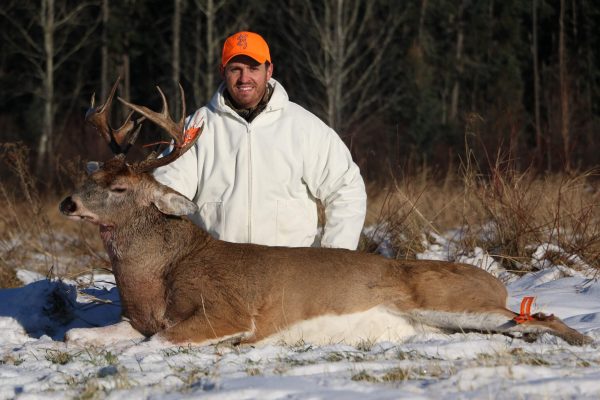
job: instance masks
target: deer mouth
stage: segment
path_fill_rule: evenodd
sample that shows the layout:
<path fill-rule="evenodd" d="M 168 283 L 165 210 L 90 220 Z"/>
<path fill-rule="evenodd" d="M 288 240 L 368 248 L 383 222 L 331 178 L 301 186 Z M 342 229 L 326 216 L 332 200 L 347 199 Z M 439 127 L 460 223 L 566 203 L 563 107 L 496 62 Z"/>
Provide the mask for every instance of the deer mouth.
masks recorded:
<path fill-rule="evenodd" d="M 101 225 L 98 216 L 88 211 L 83 207 L 76 202 L 72 197 L 68 197 L 60 203 L 59 208 L 60 212 L 68 218 L 72 220 L 87 221 L 97 225 Z"/>
<path fill-rule="evenodd" d="M 98 221 L 96 216 L 90 215 L 75 215 L 77 216 L 72 216 L 76 219 L 82 220 L 84 221 L 88 221 L 95 224 L 99 224 L 99 221 Z"/>
<path fill-rule="evenodd" d="M 66 217 L 72 220 L 79 221 L 86 221 L 92 223 L 96 225 L 100 225 L 100 221 L 99 221 L 97 216 L 90 214 L 65 214 Z"/>

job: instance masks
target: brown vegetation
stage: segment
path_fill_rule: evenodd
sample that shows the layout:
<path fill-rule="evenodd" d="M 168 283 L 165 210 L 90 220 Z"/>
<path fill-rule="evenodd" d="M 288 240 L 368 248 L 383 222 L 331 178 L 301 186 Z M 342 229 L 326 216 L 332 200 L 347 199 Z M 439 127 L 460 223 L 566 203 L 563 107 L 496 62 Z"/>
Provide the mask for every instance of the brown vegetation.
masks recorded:
<path fill-rule="evenodd" d="M 424 242 L 431 233 L 441 234 L 453 230 L 458 230 L 452 240 L 463 253 L 480 246 L 510 270 L 527 271 L 531 269 L 531 256 L 537 245 L 548 243 L 553 244 L 563 249 L 565 253 L 557 254 L 557 262 L 569 266 L 576 266 L 575 257 L 579 257 L 585 264 L 600 270 L 600 190 L 598 186 L 600 171 L 587 171 L 574 174 L 559 173 L 541 176 L 528 172 L 518 172 L 507 164 L 498 161 L 485 176 L 472 165 L 464 167 L 460 175 L 450 170 L 444 179 L 432 178 L 426 169 L 413 176 L 392 180 L 392 184 L 385 188 L 371 188 L 369 198 L 369 210 L 366 226 L 374 225 L 390 231 L 390 240 L 396 257 L 412 258 L 417 253 L 423 250 Z M 377 246 L 366 238 L 363 248 L 372 250 Z"/>
<path fill-rule="evenodd" d="M 20 144 L 10 143 L 0 146 L 0 162 L 4 168 L 8 168 L 12 173 L 10 177 L 0 182 L 0 206 L 3 211 L 0 215 L 0 287 L 13 287 L 16 283 L 15 270 L 20 268 L 34 271 L 46 275 L 53 275 L 63 277 L 89 270 L 95 267 L 106 267 L 108 264 L 95 228 L 81 224 L 71 224 L 59 215 L 57 205 L 59 201 L 52 189 L 39 190 L 43 186 L 31 173 L 27 148 Z M 63 182 L 69 177 L 75 181 L 81 176 L 81 172 L 75 172 L 74 164 L 65 167 L 60 174 Z"/>
<path fill-rule="evenodd" d="M 550 242 L 565 250 L 552 256 L 554 262 L 577 268 L 576 257 L 600 271 L 600 189 L 597 171 L 543 175 L 517 171 L 507 163 L 498 161 L 488 168 L 492 172 L 484 174 L 471 162 L 440 177 L 425 167 L 412 175 L 389 178 L 387 186 L 369 184 L 368 214 L 365 226 L 376 228 L 361 240 L 360 251 L 377 251 L 376 234 L 387 232 L 391 250 L 396 258 L 414 258 L 438 234 L 456 233 L 451 239 L 463 255 L 477 247 L 484 249 L 508 269 L 525 272 L 532 269 L 531 256 L 537 245 Z M 27 148 L 17 144 L 5 144 L 1 146 L 0 161 L 12 174 L 0 182 L 0 206 L 3 211 L 0 215 L 0 288 L 18 285 L 14 271 L 19 268 L 62 277 L 87 272 L 94 268 L 105 268 L 109 265 L 95 227 L 84 224 L 74 224 L 59 215 L 57 207 L 61 192 L 74 185 L 83 175 L 83 169 L 77 161 L 56 172 L 64 188 L 44 188 L 30 172 Z M 447 254 L 451 260 L 460 254 Z"/>

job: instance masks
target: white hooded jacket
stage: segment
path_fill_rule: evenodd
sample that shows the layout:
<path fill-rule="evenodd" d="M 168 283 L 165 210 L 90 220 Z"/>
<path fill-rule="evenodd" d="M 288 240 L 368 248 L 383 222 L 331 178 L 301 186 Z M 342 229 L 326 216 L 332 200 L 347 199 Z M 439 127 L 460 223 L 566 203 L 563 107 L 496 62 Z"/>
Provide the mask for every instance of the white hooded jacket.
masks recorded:
<path fill-rule="evenodd" d="M 357 166 L 352 160 L 349 150 L 335 132 L 310 112 L 290 101 L 284 88 L 272 78 L 270 83 L 275 89 L 265 109 L 249 123 L 228 106 L 223 95 L 224 85 L 220 87 L 207 106 L 200 108 L 186 120 L 186 130 L 204 124 L 203 132 L 194 146 L 174 162 L 156 170 L 154 174 L 158 181 L 178 191 L 199 205 L 199 212 L 192 216 L 192 220 L 215 237 L 225 241 L 296 247 L 313 245 L 317 231 L 317 217 L 316 198 L 321 199 L 326 209 L 326 223 L 321 241 L 321 246 L 356 249 L 366 213 L 366 196 L 364 184 Z"/>

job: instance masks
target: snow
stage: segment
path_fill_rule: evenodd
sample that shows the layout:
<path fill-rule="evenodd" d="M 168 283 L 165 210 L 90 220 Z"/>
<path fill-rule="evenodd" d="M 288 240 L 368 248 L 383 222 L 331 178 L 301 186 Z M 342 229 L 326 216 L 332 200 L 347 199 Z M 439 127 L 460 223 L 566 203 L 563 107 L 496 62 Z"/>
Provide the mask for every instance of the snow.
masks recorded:
<path fill-rule="evenodd" d="M 419 258 L 448 259 L 471 263 L 487 270 L 507 283 L 510 309 L 518 310 L 523 296 L 536 296 L 533 312 L 555 313 L 569 325 L 594 338 L 593 344 L 580 347 L 569 345 L 555 336 L 543 335 L 531 343 L 497 334 L 462 333 L 446 334 L 432 332 L 418 333 L 400 342 L 384 341 L 376 343 L 366 342 L 350 345 L 339 342 L 318 345 L 303 341 L 232 347 L 226 344 L 203 346 L 176 346 L 165 342 L 127 338 L 105 346 L 62 341 L 68 329 L 112 325 L 120 320 L 119 296 L 111 274 L 84 275 L 75 281 L 49 280 L 25 269 L 18 271 L 18 277 L 27 284 L 20 288 L 0 290 L 0 399 L 77 398 L 139 399 L 342 399 L 508 399 L 569 398 L 594 399 L 600 397 L 600 284 L 580 260 L 572 257 L 570 266 L 554 265 L 545 257 L 546 251 L 559 252 L 563 250 L 546 245 L 533 248 L 531 264 L 544 269 L 521 276 L 507 272 L 480 248 L 462 254 L 439 234 Z"/>

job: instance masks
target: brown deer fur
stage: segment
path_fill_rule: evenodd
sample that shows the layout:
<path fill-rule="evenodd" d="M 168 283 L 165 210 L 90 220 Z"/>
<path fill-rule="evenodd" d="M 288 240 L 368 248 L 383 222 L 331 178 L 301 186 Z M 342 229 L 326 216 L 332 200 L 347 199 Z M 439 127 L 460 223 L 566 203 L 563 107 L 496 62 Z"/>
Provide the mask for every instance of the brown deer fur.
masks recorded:
<path fill-rule="evenodd" d="M 133 171 L 122 158 L 116 157 L 90 176 L 81 188 L 61 203 L 60 210 L 71 218 L 88 220 L 100 226 L 100 233 L 110 258 L 121 298 L 123 313 L 134 328 L 146 336 L 158 335 L 174 343 L 201 343 L 238 335 L 241 341 L 254 342 L 266 338 L 295 323 L 320 316 L 352 314 L 379 306 L 417 323 L 454 331 L 470 330 L 532 333 L 549 332 L 575 344 L 590 343 L 589 338 L 568 327 L 557 318 L 540 315 L 532 321 L 517 325 L 513 320 L 517 314 L 505 308 L 507 293 L 503 284 L 490 274 L 473 266 L 448 262 L 394 260 L 375 255 L 339 249 L 270 247 L 258 245 L 229 243 L 215 239 L 181 215 L 195 212 L 196 205 L 171 189 L 158 183 L 150 174 Z"/>

